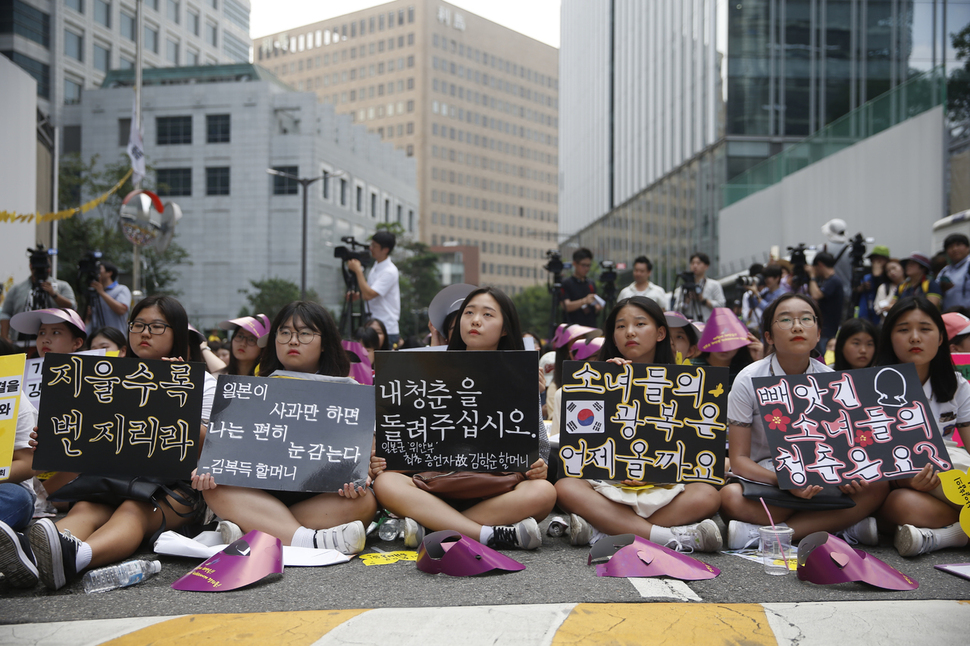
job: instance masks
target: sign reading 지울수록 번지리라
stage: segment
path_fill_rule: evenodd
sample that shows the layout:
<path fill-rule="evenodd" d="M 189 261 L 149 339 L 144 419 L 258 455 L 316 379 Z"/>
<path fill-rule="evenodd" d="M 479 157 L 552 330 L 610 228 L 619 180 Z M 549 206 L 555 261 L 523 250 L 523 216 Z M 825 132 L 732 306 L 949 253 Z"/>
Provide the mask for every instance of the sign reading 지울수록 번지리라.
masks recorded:
<path fill-rule="evenodd" d="M 725 444 L 727 426 L 725 385 L 729 374 L 724 368 L 642 364 L 617 365 L 613 363 L 568 361 L 563 364 L 563 380 L 561 402 L 560 456 L 563 476 L 610 480 L 633 480 L 655 483 L 698 483 L 723 484 Z"/>
<path fill-rule="evenodd" d="M 218 381 L 210 422 L 198 468 L 198 474 L 211 473 L 216 483 L 269 490 L 305 492 L 335 492 L 346 483 L 362 483 L 366 479 L 374 428 L 374 387 L 343 383 L 331 383 L 304 379 L 251 377 L 220 375 Z"/>
<path fill-rule="evenodd" d="M 377 455 L 387 459 L 387 468 L 393 470 L 426 471 L 526 472 L 539 458 L 539 401 L 537 379 L 537 353 L 528 351 L 485 351 L 481 352 L 424 352 L 420 353 L 378 352 L 376 358 Z"/>
<path fill-rule="evenodd" d="M 23 375 L 26 355 L 22 354 L 0 356 L 0 481 L 8 479 L 12 465 L 20 402 L 20 397 L 23 381 Z"/>
<path fill-rule="evenodd" d="M 47 354 L 44 364 L 41 406 L 38 418 L 38 446 L 34 455 L 34 468 L 40 470 L 76 472 L 94 475 L 141 476 L 177 479 L 188 479 L 197 462 L 204 384 L 204 365 L 193 363 L 70 354 Z"/>
<path fill-rule="evenodd" d="M 913 364 L 898 365 L 841 372 L 753 378 L 756 399 L 781 489 L 793 489 L 811 485 L 836 486 L 858 478 L 871 482 L 915 476 L 927 463 L 942 471 L 951 469 L 948 455 Z"/>

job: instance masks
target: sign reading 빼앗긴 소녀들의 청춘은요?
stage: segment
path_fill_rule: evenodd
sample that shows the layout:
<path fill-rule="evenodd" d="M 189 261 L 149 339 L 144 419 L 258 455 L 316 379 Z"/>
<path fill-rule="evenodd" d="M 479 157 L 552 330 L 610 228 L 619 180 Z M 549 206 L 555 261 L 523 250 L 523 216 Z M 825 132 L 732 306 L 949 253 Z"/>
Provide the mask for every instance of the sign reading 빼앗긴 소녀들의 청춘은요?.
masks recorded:
<path fill-rule="evenodd" d="M 387 468 L 392 470 L 510 472 L 526 472 L 539 458 L 539 428 L 538 359 L 536 351 L 481 351 L 471 352 L 376 353 L 377 455 L 387 460 Z"/>
<path fill-rule="evenodd" d="M 954 432 L 954 420 L 945 428 L 947 420 L 934 420 L 913 364 L 903 364 L 868 369 L 785 376 L 753 378 L 754 393 L 781 489 L 801 488 L 809 485 L 836 486 L 857 479 L 875 481 L 913 477 L 928 463 L 942 472 L 952 467 L 940 432 Z"/>
<path fill-rule="evenodd" d="M 252 377 L 220 375 L 205 443 L 198 467 L 198 474 L 211 473 L 216 483 L 269 490 L 304 492 L 335 492 L 346 483 L 362 484 L 366 479 L 374 428 L 374 387 L 347 383 L 332 383 L 305 379 Z"/>
<path fill-rule="evenodd" d="M 41 406 L 38 418 L 38 442 L 33 465 L 35 469 L 115 476 L 143 476 L 187 480 L 197 463 L 204 385 L 204 364 L 85 355 L 48 353 L 44 360 Z"/>
<path fill-rule="evenodd" d="M 563 378 L 561 402 L 560 456 L 563 476 L 610 480 L 633 480 L 653 483 L 698 482 L 723 485 L 725 445 L 727 427 L 725 387 L 729 373 L 725 368 L 664 365 L 566 361 L 563 365 Z"/>

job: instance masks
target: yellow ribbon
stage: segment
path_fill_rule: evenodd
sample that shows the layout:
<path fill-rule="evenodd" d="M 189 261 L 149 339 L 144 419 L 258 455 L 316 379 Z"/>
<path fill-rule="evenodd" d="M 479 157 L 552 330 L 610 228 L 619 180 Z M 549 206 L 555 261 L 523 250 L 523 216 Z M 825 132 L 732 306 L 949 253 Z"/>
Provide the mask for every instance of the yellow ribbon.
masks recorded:
<path fill-rule="evenodd" d="M 104 203 L 109 197 L 120 189 L 131 176 L 134 170 L 129 169 L 125 176 L 108 191 L 102 195 L 78 207 L 45 214 L 19 214 L 0 209 L 0 222 L 47 222 L 69 218 L 79 213 L 86 213 L 95 207 Z"/>

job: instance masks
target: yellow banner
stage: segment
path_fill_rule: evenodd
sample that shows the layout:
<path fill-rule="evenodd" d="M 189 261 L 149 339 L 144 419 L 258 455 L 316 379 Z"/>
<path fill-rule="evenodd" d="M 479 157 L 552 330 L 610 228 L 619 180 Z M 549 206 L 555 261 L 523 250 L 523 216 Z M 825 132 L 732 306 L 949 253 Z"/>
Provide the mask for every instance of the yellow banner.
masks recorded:
<path fill-rule="evenodd" d="M 0 481 L 9 479 L 14 447 L 20 400 L 20 394 L 26 357 L 25 353 L 0 357 Z"/>
<path fill-rule="evenodd" d="M 3 210 L 0 210 L 0 222 L 47 222 L 69 218 L 79 213 L 86 213 L 93 208 L 102 204 L 107 200 L 109 196 L 118 191 L 131 176 L 133 172 L 130 168 L 125 176 L 107 192 L 100 196 L 78 207 L 45 214 L 19 214 Z"/>

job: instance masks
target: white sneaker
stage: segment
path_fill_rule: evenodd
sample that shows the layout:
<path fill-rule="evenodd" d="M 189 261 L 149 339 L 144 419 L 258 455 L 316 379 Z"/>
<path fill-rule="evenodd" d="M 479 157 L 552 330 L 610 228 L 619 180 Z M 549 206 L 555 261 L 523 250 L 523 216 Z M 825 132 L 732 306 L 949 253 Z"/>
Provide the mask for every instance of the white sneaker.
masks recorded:
<path fill-rule="evenodd" d="M 222 542 L 226 544 L 231 544 L 242 537 L 243 533 L 240 527 L 230 521 L 220 520 L 217 526 L 217 530 L 220 534 Z"/>
<path fill-rule="evenodd" d="M 356 554 L 364 549 L 366 541 L 366 532 L 362 521 L 353 521 L 353 522 L 340 525 L 327 529 L 317 530 L 314 535 L 314 546 L 323 549 L 334 549 L 346 555 Z"/>
<path fill-rule="evenodd" d="M 411 518 L 406 517 L 404 520 L 404 546 L 410 548 L 417 548 L 422 542 L 426 533 L 424 527 Z"/>
<path fill-rule="evenodd" d="M 488 541 L 488 546 L 497 549 L 517 549 L 534 550 L 542 544 L 541 534 L 537 522 L 530 517 L 511 526 L 494 526 L 492 536 Z"/>
<path fill-rule="evenodd" d="M 728 525 L 727 549 L 732 550 L 738 550 L 753 547 L 757 549 L 760 542 L 760 538 L 759 525 L 731 520 Z"/>
<path fill-rule="evenodd" d="M 835 534 L 844 540 L 850 545 L 859 544 L 870 546 L 876 546 L 879 542 L 876 519 L 872 517 L 866 517 L 850 527 Z"/>
<path fill-rule="evenodd" d="M 894 539 L 894 545 L 901 556 L 908 557 L 920 555 L 950 547 L 961 547 L 967 545 L 969 539 L 958 522 L 946 527 L 935 529 L 916 527 L 908 524 L 898 527 Z"/>
<path fill-rule="evenodd" d="M 595 529 L 585 519 L 578 515 L 574 514 L 570 514 L 569 521 L 569 530 L 570 544 L 576 546 L 585 546 L 589 545 Z"/>
<path fill-rule="evenodd" d="M 694 524 L 669 528 L 675 538 L 667 543 L 666 547 L 671 547 L 679 552 L 717 552 L 722 548 L 723 542 L 720 532 L 715 522 L 709 518 L 705 520 Z"/>

